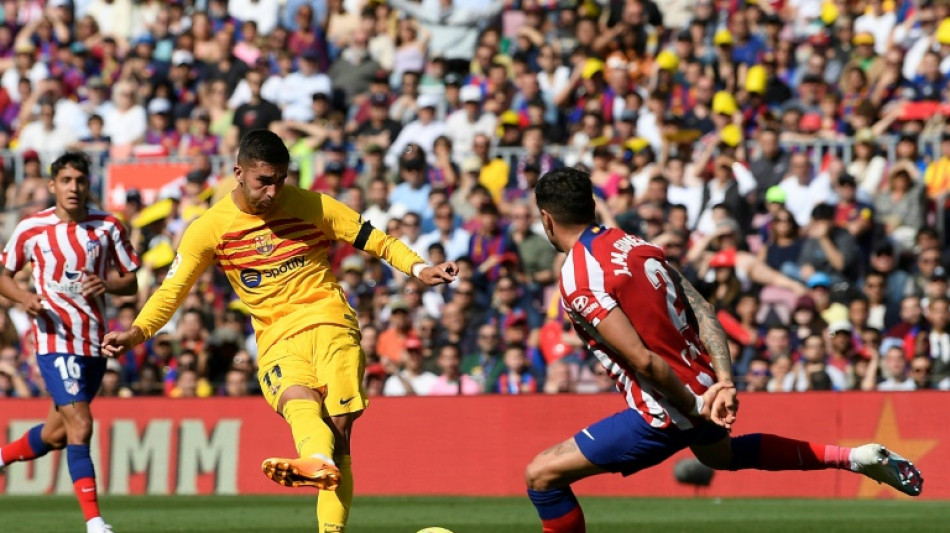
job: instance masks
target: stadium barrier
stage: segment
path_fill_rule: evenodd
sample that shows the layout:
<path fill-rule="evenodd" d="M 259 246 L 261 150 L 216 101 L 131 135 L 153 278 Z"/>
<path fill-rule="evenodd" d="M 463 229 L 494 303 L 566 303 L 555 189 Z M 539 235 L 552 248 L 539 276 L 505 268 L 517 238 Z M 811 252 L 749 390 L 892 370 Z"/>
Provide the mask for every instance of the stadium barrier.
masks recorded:
<path fill-rule="evenodd" d="M 359 495 L 520 495 L 524 493 L 523 469 L 536 453 L 567 438 L 589 424 L 624 407 L 620 395 L 564 396 L 531 395 L 454 398 L 377 398 L 356 425 L 353 455 Z M 94 405 L 97 425 L 92 449 L 102 492 L 108 494 L 240 494 L 293 493 L 265 479 L 258 467 L 267 456 L 294 455 L 289 428 L 260 398 L 142 399 L 99 399 Z M 945 423 L 946 392 L 908 393 L 743 394 L 736 434 L 759 431 L 848 446 L 876 440 L 899 451 L 920 467 L 927 479 L 923 498 L 950 500 L 950 426 Z M 578 494 L 665 497 L 699 495 L 725 497 L 904 498 L 896 491 L 860 476 L 838 471 L 769 473 L 749 471 L 716 473 L 710 487 L 701 489 L 677 484 L 672 473 L 675 463 L 692 455 L 684 451 L 662 464 L 626 479 L 614 474 L 579 482 Z M 12 463 L 0 481 L 0 492 L 7 494 L 72 494 L 66 462 L 58 451 L 32 463 Z M 0 439 L 15 439 L 43 418 L 49 410 L 48 400 L 3 400 L 0 405 Z"/>

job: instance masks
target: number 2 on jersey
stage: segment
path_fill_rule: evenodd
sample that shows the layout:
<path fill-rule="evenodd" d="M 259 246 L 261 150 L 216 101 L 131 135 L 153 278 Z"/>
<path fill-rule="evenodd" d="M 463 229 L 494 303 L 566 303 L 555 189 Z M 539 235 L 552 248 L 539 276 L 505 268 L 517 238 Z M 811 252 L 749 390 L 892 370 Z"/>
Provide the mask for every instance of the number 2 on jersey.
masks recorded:
<path fill-rule="evenodd" d="M 667 301 L 667 309 L 669 317 L 678 331 L 682 331 L 686 329 L 688 325 L 685 311 L 677 311 L 676 304 L 678 300 L 678 295 L 672 279 L 663 264 L 655 258 L 648 258 L 644 264 L 644 270 L 648 278 L 655 289 L 661 289 L 661 278 L 665 282 Z"/>
<path fill-rule="evenodd" d="M 81 367 L 76 361 L 76 356 L 59 356 L 54 361 L 54 365 L 59 371 L 63 380 L 70 379 L 68 378 L 77 379 L 81 377 Z"/>

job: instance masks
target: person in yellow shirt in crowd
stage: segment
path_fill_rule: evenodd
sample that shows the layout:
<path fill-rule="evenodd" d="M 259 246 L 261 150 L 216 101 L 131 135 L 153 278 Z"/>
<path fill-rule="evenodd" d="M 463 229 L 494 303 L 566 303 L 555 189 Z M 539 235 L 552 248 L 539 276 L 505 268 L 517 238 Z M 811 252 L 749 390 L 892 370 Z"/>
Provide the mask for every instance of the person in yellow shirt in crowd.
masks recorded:
<path fill-rule="evenodd" d="M 225 273 L 239 298 L 249 309 L 261 352 L 258 377 L 266 400 L 289 423 L 300 458 L 268 458 L 261 464 L 265 475 L 283 486 L 311 486 L 320 490 L 317 502 L 317 517 L 320 533 L 343 532 L 354 492 L 349 448 L 352 425 L 369 403 L 362 381 L 365 365 L 357 319 L 329 265 L 328 254 L 333 241 L 341 240 L 386 261 L 403 273 L 417 277 L 429 286 L 453 282 L 459 267 L 451 261 L 432 267 L 398 240 L 374 228 L 358 214 L 332 197 L 294 187 L 284 187 L 289 165 L 289 152 L 276 133 L 259 129 L 246 134 L 240 144 L 235 174 L 237 186 L 198 218 L 185 230 L 176 256 L 160 289 L 150 298 L 128 331 L 109 333 L 102 342 L 105 354 L 115 357 L 152 337 L 173 315 L 203 271 L 213 263 Z"/>
<path fill-rule="evenodd" d="M 940 147 L 941 157 L 928 165 L 924 174 L 924 183 L 926 187 L 928 197 L 933 200 L 938 200 L 942 194 L 950 192 L 950 133 L 945 132 L 942 135 Z"/>

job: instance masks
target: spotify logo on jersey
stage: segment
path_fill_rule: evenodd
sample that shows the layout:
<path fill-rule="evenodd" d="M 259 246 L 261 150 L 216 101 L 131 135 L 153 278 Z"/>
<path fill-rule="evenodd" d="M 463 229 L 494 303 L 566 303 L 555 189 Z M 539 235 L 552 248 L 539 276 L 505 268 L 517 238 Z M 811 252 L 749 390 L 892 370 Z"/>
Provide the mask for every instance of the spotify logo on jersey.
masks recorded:
<path fill-rule="evenodd" d="M 240 272 L 240 277 L 242 282 L 246 287 L 250 288 L 254 288 L 258 287 L 261 283 L 262 279 L 262 275 L 260 271 L 253 269 L 245 269 Z"/>

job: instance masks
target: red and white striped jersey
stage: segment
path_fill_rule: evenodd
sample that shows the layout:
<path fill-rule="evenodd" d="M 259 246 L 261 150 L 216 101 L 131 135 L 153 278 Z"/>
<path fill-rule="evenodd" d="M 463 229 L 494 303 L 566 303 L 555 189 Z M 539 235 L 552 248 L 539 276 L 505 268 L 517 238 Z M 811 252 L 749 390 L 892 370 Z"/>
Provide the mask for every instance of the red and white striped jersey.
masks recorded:
<path fill-rule="evenodd" d="M 579 334 L 616 382 L 629 407 L 635 409 L 654 427 L 666 427 L 671 423 L 682 429 L 692 428 L 693 422 L 669 402 L 650 381 L 640 375 L 597 333 L 596 326 L 615 308 L 619 308 L 630 321 L 647 347 L 666 361 L 680 380 L 695 394 L 701 394 L 716 381 L 710 358 L 702 349 L 695 318 L 680 288 L 672 281 L 664 252 L 661 248 L 621 230 L 590 226 L 570 251 L 561 272 L 560 289 L 563 305 Z"/>
<path fill-rule="evenodd" d="M 103 211 L 91 210 L 83 222 L 64 222 L 55 213 L 55 208 L 49 208 L 24 219 L 18 223 L 10 240 L 3 251 L 3 268 L 15 273 L 31 262 L 34 286 L 45 299 L 43 305 L 46 311 L 34 320 L 32 329 L 37 353 L 68 353 L 87 356 L 99 356 L 101 343 L 106 332 L 105 297 L 89 298 L 82 295 L 82 283 L 88 271 L 105 280 L 112 267 L 123 273 L 136 270 L 140 264 L 121 222 L 114 216 Z"/>

